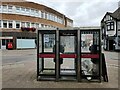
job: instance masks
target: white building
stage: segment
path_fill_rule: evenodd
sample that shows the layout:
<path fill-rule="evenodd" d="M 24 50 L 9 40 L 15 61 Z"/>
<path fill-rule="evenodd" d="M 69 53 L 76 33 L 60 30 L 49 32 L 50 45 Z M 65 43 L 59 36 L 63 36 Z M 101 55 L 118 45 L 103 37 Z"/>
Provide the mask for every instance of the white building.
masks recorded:
<path fill-rule="evenodd" d="M 120 6 L 116 11 L 112 13 L 108 12 L 107 12 L 101 21 L 102 36 L 103 42 L 103 48 L 106 50 L 120 50 Z"/>

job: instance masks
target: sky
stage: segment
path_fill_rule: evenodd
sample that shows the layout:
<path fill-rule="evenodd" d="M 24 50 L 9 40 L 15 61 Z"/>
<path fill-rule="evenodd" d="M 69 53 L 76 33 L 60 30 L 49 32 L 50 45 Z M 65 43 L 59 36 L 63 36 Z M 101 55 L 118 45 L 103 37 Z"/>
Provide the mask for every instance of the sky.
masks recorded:
<path fill-rule="evenodd" d="M 114 12 L 118 7 L 118 3 L 120 0 L 33 0 L 35 1 L 31 0 L 28 0 L 26 1 L 30 1 L 45 5 L 46 6 L 58 11 L 59 12 L 63 14 L 69 18 L 73 20 L 73 26 L 76 27 L 92 26 L 100 26 L 100 22 L 106 13 L 107 12 Z"/>

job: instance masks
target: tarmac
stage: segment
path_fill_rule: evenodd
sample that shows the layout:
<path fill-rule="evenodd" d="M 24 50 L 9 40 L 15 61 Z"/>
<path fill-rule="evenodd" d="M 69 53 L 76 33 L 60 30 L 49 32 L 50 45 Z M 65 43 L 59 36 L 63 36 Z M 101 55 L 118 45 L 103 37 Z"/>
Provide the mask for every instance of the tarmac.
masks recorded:
<path fill-rule="evenodd" d="M 67 81 L 54 82 L 56 81 L 37 81 L 37 77 L 36 71 L 37 67 L 36 50 L 37 49 L 32 49 L 30 50 L 14 50 L 8 51 L 8 52 L 3 50 L 2 53 L 2 55 L 11 55 L 7 53 L 9 53 L 17 55 L 21 55 L 21 56 L 27 53 L 28 54 L 33 54 L 34 58 L 34 60 L 24 61 L 2 65 L 2 88 L 117 88 L 118 90 L 119 86 L 119 77 L 118 72 L 120 71 L 120 67 L 118 63 L 120 62 L 120 60 L 119 56 L 120 56 L 118 52 L 113 52 L 103 51 L 103 52 L 105 55 L 105 59 L 106 61 L 108 74 L 109 82 L 105 82 L 103 81 L 100 83 L 96 82 L 96 83 L 83 82 L 69 81 L 65 82 Z"/>

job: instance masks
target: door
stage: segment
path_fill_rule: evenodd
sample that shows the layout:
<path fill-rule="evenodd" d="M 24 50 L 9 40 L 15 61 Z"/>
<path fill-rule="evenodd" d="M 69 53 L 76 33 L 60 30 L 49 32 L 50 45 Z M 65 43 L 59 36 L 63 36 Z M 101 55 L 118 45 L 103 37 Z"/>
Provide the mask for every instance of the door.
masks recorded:
<path fill-rule="evenodd" d="M 113 50 L 113 40 L 109 40 L 109 50 Z"/>
<path fill-rule="evenodd" d="M 7 40 L 6 39 L 2 39 L 1 45 L 1 49 L 6 49 Z"/>

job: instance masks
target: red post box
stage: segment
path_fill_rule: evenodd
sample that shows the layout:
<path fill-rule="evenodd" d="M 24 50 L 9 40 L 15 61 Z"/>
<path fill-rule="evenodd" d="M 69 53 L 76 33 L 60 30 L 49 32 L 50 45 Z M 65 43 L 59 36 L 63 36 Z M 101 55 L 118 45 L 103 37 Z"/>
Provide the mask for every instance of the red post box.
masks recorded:
<path fill-rule="evenodd" d="M 8 42 L 8 49 L 13 49 L 13 43 L 12 42 Z"/>

